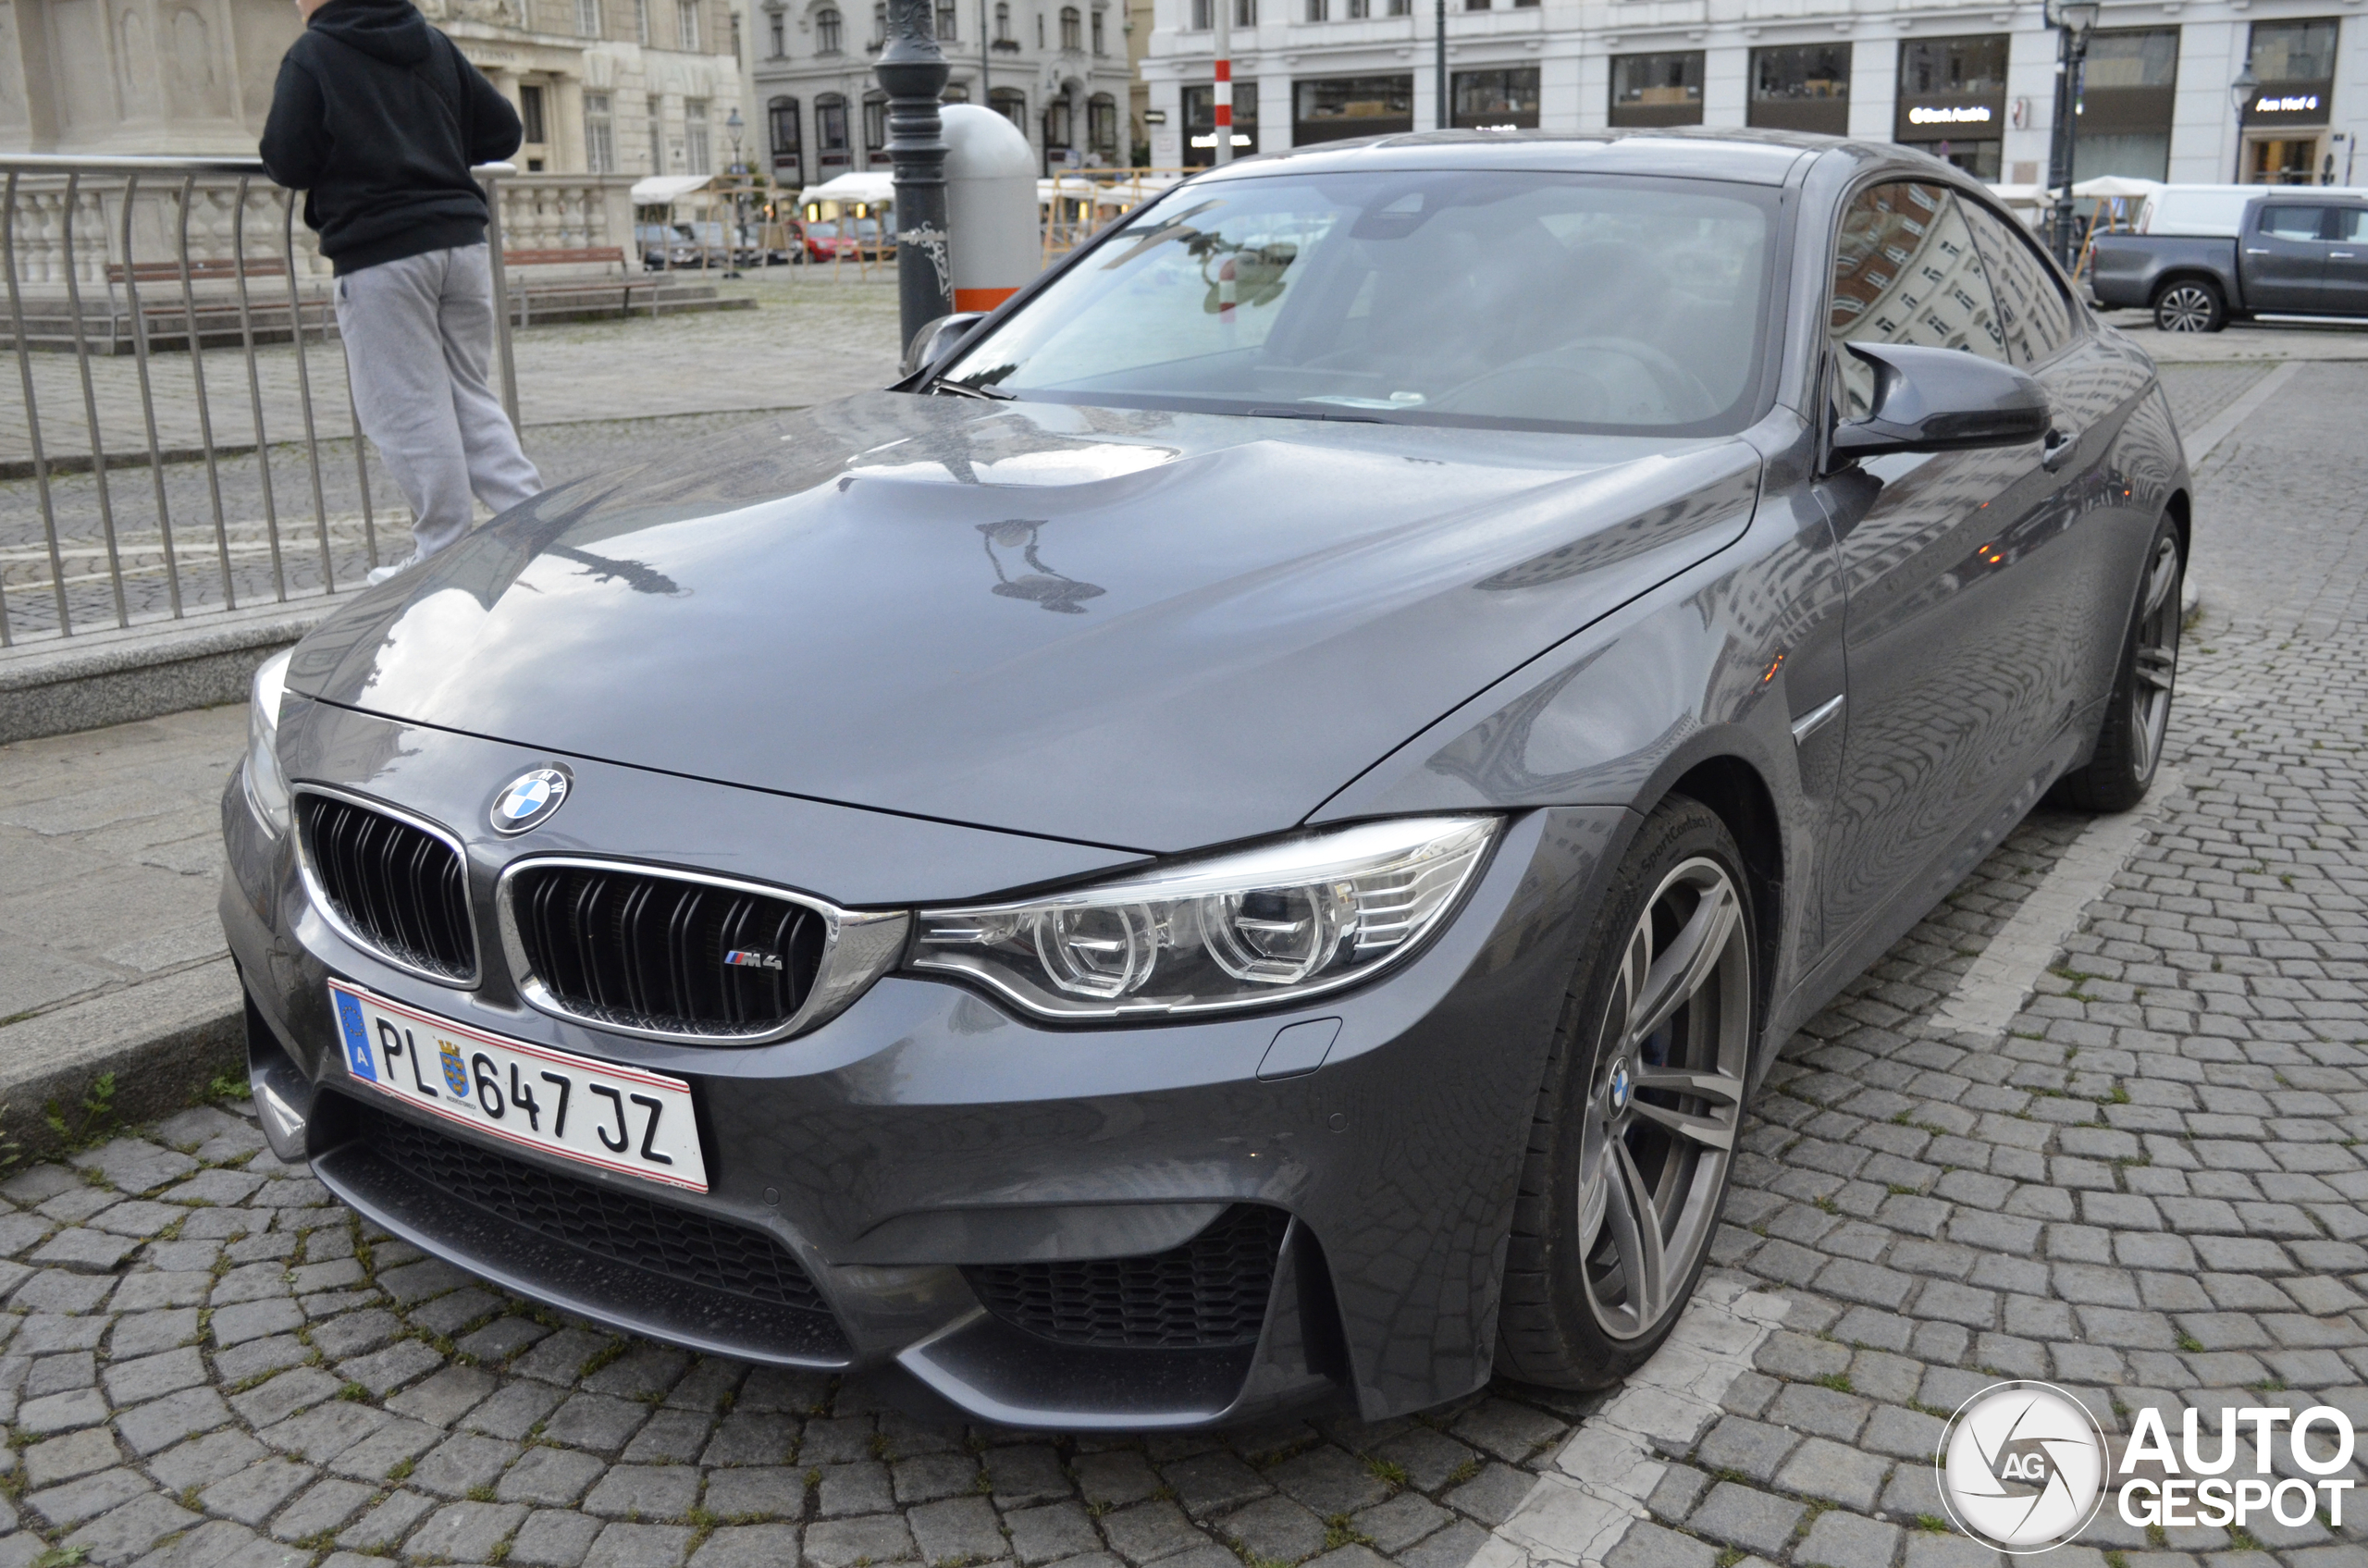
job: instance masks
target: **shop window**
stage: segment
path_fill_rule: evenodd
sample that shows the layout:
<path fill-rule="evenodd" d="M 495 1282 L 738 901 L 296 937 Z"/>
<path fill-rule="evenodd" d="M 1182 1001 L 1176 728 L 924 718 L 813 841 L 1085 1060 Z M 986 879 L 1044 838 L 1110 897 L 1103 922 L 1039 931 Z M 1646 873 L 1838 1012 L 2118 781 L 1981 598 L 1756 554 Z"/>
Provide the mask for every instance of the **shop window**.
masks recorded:
<path fill-rule="evenodd" d="M 1840 135 L 1847 133 L 1852 49 L 1848 43 L 1818 44 L 1754 49 L 1750 60 L 1750 95 L 1745 117 L 1750 126 Z"/>
<path fill-rule="evenodd" d="M 2082 72 L 2080 95 L 2076 105 L 2075 182 L 2112 175 L 2160 179 L 2166 178 L 2180 37 L 2176 28 L 2103 31 L 2092 35 Z"/>
<path fill-rule="evenodd" d="M 1456 72 L 1451 79 L 1451 122 L 1457 129 L 1497 128 L 1537 129 L 1539 122 L 1539 68 L 1529 67 Z"/>
<path fill-rule="evenodd" d="M 802 130 L 798 100 L 793 97 L 775 97 L 768 103 L 769 137 L 775 181 L 793 186 L 803 186 Z"/>
<path fill-rule="evenodd" d="M 1413 79 L 1411 74 L 1323 79 L 1293 82 L 1293 144 L 1303 145 L 1323 141 L 1411 131 L 1412 128 Z"/>
<path fill-rule="evenodd" d="M 1112 94 L 1097 93 L 1090 98 L 1088 104 L 1088 139 L 1091 149 L 1098 154 L 1115 160 L 1117 150 L 1118 107 Z"/>
<path fill-rule="evenodd" d="M 1211 83 L 1183 86 L 1179 99 L 1186 129 L 1185 166 L 1194 167 L 1209 167 L 1214 161 L 1215 137 L 1214 117 L 1215 89 Z M 1255 149 L 1258 143 L 1258 92 L 1256 80 L 1237 80 L 1231 82 L 1232 126 L 1237 157 Z"/>
<path fill-rule="evenodd" d="M 1027 103 L 1025 93 L 1019 90 L 1008 88 L 995 88 L 990 93 L 990 106 L 1004 116 L 1025 133 L 1027 130 Z"/>
<path fill-rule="evenodd" d="M 1611 61 L 1610 124 L 1615 127 L 1656 127 L 1702 124 L 1702 91 L 1705 56 L 1701 50 L 1617 56 Z"/>

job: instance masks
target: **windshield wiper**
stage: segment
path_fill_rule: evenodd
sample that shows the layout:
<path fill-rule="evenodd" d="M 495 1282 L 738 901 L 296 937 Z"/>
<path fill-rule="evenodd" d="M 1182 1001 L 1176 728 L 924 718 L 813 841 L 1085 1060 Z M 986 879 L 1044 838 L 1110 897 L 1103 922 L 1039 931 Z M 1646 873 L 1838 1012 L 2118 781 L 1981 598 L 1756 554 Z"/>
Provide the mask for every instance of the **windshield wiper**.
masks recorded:
<path fill-rule="evenodd" d="M 952 395 L 989 401 L 1017 401 L 1015 394 L 993 387 L 977 385 L 947 379 L 940 379 L 931 383 L 927 390 L 933 395 Z"/>

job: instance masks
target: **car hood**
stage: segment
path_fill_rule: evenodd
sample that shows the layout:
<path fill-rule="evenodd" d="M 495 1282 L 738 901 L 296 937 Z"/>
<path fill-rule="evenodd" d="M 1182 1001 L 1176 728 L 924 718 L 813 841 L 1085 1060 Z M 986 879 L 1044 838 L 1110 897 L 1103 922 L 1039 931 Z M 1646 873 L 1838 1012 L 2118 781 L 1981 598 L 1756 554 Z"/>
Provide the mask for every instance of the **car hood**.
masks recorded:
<path fill-rule="evenodd" d="M 575 755 L 854 805 L 1144 851 L 1173 851 L 1287 828 L 1438 715 L 1608 611 L 1740 536 L 1757 494 L 1758 454 L 1740 439 L 1657 440 L 1182 414 L 875 393 L 755 425 L 682 454 L 562 485 L 480 529 L 419 570 L 363 596 L 305 640 L 290 668 L 290 688 L 361 710 Z"/>

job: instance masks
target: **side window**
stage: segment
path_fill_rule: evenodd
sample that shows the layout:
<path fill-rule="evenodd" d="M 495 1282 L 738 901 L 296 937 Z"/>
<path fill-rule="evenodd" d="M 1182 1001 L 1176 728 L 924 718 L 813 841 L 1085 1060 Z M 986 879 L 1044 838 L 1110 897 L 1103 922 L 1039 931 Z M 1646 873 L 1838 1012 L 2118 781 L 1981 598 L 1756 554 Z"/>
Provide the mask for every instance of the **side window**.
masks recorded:
<path fill-rule="evenodd" d="M 2316 240 L 2321 238 L 2325 209 L 2313 206 L 2270 206 L 2263 209 L 2260 226 L 2260 232 L 2291 240 Z"/>
<path fill-rule="evenodd" d="M 2018 366 L 2043 363 L 2069 344 L 2075 336 L 2077 316 L 2056 276 L 2030 236 L 2017 224 L 1975 204 L 1964 204 L 1992 284 L 2010 354 Z"/>
<path fill-rule="evenodd" d="M 1837 243 L 1829 328 L 1841 383 L 1844 418 L 1868 414 L 1875 379 L 1871 368 L 1839 347 L 1846 341 L 1955 348 L 2004 362 L 2007 353 L 1992 292 L 1975 250 L 1962 204 L 1945 185 L 1899 180 L 1871 187 L 1855 198 L 1844 217 Z"/>
<path fill-rule="evenodd" d="M 2336 239 L 2345 241 L 2368 241 L 2368 208 L 2350 208 L 2337 210 Z"/>

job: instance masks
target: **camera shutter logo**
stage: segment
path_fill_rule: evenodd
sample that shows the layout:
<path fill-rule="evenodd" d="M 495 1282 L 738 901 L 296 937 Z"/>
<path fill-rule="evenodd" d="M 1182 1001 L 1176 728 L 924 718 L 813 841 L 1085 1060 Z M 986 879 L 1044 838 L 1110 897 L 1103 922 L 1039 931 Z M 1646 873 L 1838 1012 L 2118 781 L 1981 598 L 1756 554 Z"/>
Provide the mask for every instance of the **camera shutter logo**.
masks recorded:
<path fill-rule="evenodd" d="M 542 823 L 554 814 L 566 798 L 572 782 L 565 770 L 547 767 L 527 772 L 514 779 L 497 796 L 489 814 L 493 829 L 505 835 L 520 834 Z"/>
<path fill-rule="evenodd" d="M 1935 1461 L 1941 1494 L 1952 1519 L 1967 1535 L 2004 1552 L 2022 1554 L 2050 1550 L 2073 1539 L 2092 1519 L 2103 1502 L 2108 1461 L 2104 1436 L 2093 1417 L 2072 1396 L 2049 1384 L 2017 1380 L 1985 1389 L 1961 1407 L 1944 1431 Z"/>

